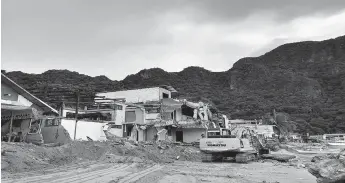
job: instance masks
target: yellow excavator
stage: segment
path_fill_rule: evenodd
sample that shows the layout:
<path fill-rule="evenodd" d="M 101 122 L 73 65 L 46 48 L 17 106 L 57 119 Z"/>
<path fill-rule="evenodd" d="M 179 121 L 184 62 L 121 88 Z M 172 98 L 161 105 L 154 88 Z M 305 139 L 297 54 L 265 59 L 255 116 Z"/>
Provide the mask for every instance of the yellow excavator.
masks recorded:
<path fill-rule="evenodd" d="M 219 160 L 223 160 L 225 158 L 230 157 L 235 158 L 236 163 L 246 163 L 257 159 L 259 155 L 264 154 L 268 154 L 269 150 L 265 148 L 262 143 L 255 134 L 254 131 L 249 128 L 243 128 L 239 133 L 241 134 L 231 134 L 231 130 L 227 128 L 212 128 L 208 129 L 205 137 L 200 140 L 200 151 L 203 152 L 202 161 L 205 162 L 210 162 Z"/>

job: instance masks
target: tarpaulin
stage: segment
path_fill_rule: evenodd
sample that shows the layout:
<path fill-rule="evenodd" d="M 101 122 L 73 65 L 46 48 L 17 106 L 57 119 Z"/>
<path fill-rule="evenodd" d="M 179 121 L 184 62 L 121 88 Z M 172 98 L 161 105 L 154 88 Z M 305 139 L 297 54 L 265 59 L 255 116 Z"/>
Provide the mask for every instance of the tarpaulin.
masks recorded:
<path fill-rule="evenodd" d="M 2 104 L 1 107 L 1 120 L 9 120 L 11 119 L 11 115 L 13 115 L 13 119 L 30 119 L 30 118 L 34 119 L 38 119 L 43 117 L 35 108 L 24 106 L 18 106 Z"/>

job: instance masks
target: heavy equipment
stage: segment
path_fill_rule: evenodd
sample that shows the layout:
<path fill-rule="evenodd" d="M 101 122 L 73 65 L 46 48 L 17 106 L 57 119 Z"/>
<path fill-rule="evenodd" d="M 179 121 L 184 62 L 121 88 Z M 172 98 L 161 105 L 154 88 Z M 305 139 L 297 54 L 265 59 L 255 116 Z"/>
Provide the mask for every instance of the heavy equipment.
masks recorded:
<path fill-rule="evenodd" d="M 259 140 L 254 131 L 249 128 L 242 128 L 242 130 L 238 130 L 236 136 L 235 134 L 231 134 L 231 130 L 227 128 L 220 128 L 212 128 L 208 129 L 205 137 L 200 140 L 200 150 L 203 154 L 202 159 L 203 162 L 209 162 L 219 160 L 230 157 L 235 158 L 236 163 L 246 163 L 253 160 L 257 159 L 259 155 L 264 154 L 268 154 L 269 150 L 265 148 L 261 141 Z"/>

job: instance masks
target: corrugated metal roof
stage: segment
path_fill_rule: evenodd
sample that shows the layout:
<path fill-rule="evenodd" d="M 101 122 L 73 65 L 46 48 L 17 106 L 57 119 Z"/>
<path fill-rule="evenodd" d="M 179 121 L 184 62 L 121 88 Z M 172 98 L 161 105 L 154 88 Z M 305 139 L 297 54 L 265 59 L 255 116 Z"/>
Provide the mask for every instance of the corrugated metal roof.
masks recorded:
<path fill-rule="evenodd" d="M 30 110 L 31 108 L 32 107 L 22 106 L 11 105 L 5 104 L 1 104 L 1 110 L 14 110 L 18 111 L 25 110 Z"/>
<path fill-rule="evenodd" d="M 23 96 L 33 103 L 41 108 L 46 111 L 51 111 L 57 114 L 58 114 L 58 111 L 50 106 L 46 103 L 39 99 L 38 98 L 27 91 L 19 85 L 9 78 L 2 73 L 1 74 L 1 82 L 6 84 L 8 85 L 13 89 L 19 94 Z"/>

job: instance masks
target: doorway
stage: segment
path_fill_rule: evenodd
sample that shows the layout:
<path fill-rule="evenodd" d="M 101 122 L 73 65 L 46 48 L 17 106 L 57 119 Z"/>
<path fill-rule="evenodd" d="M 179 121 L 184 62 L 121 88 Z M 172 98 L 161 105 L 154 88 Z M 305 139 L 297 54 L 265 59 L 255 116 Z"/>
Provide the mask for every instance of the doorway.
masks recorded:
<path fill-rule="evenodd" d="M 123 137 L 128 137 L 129 136 L 130 138 L 131 134 L 131 133 L 133 126 L 132 124 L 124 124 L 123 127 Z"/>
<path fill-rule="evenodd" d="M 179 142 L 183 142 L 183 131 L 176 131 L 176 141 Z"/>

